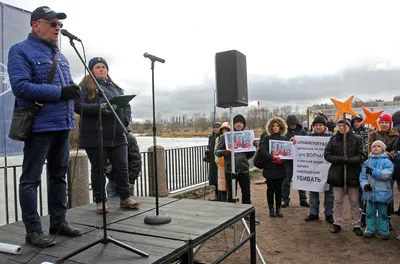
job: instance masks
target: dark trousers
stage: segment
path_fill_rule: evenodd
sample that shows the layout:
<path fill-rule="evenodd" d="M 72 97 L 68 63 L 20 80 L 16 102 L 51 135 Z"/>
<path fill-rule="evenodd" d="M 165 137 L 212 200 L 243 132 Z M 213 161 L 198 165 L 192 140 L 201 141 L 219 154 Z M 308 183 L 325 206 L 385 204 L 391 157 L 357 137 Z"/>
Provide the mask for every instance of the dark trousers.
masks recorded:
<path fill-rule="evenodd" d="M 251 204 L 250 183 L 250 177 L 248 173 L 240 173 L 236 175 L 236 190 L 237 188 L 238 182 L 239 184 L 241 189 L 242 197 L 242 203 L 245 204 Z M 226 180 L 227 184 L 228 196 L 228 202 L 232 202 L 234 203 L 237 202 L 233 199 L 232 194 L 232 174 L 230 173 L 225 173 Z"/>
<path fill-rule="evenodd" d="M 282 192 L 282 196 L 283 202 L 290 202 L 290 191 L 291 183 L 293 175 L 293 164 L 290 163 L 286 165 L 287 169 L 287 173 L 285 179 L 284 178 L 282 187 L 283 188 Z M 299 198 L 300 202 L 307 202 L 307 198 L 306 193 L 304 190 L 300 190 L 298 191 L 299 195 Z"/>
<path fill-rule="evenodd" d="M 275 202 L 276 208 L 280 208 L 281 207 L 282 193 L 282 189 L 283 179 L 266 179 L 267 185 L 267 192 L 266 190 L 267 196 L 267 201 L 269 208 L 273 208 L 274 206 L 274 194 L 275 196 Z"/>
<path fill-rule="evenodd" d="M 105 147 L 103 151 L 103 163 L 104 165 L 109 158 L 112 166 L 112 172 L 114 173 L 116 186 L 117 186 L 117 193 L 121 200 L 123 200 L 130 197 L 129 187 L 128 164 L 127 145 L 120 145 L 122 146 L 110 147 Z M 105 182 L 106 182 L 104 173 L 100 176 L 100 169 L 99 148 L 86 148 L 85 150 L 88 156 L 89 160 L 91 164 L 91 180 L 94 198 L 96 203 L 102 203 L 102 188 L 105 192 Z M 99 177 L 103 177 L 103 186 L 101 186 L 101 178 Z"/>
<path fill-rule="evenodd" d="M 27 232 L 40 231 L 42 230 L 40 219 L 37 209 L 37 188 L 41 181 L 41 175 L 46 158 L 47 160 L 47 172 L 48 210 L 50 217 L 50 224 L 58 226 L 65 222 L 66 212 L 66 175 L 69 165 L 69 131 L 59 131 L 55 132 L 33 133 L 31 137 L 24 145 L 24 153 L 22 169 L 22 174 L 20 178 L 19 189 L 19 196 L 22 213 L 22 219 Z"/>

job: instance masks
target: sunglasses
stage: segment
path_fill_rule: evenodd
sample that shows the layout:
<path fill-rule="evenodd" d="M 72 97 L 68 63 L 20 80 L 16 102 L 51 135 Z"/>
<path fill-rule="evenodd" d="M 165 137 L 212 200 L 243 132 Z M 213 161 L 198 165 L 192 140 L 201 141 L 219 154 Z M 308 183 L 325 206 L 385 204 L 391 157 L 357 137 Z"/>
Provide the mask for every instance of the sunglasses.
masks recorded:
<path fill-rule="evenodd" d="M 53 22 L 41 21 L 35 21 L 37 22 L 46 23 L 44 24 L 49 24 L 52 28 L 56 28 L 58 25 L 61 29 L 63 27 L 63 23 L 61 21 L 57 22 Z"/>

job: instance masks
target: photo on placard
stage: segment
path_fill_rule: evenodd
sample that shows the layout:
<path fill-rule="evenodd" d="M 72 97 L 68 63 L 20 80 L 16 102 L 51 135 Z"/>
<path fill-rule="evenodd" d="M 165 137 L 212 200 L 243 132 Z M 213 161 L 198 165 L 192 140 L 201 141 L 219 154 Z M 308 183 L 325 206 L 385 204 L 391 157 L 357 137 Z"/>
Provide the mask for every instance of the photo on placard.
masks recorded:
<path fill-rule="evenodd" d="M 281 159 L 293 159 L 292 154 L 292 148 L 293 144 L 291 141 L 271 140 L 269 142 L 269 150 L 271 155 L 274 156 L 278 157 Z"/>
<path fill-rule="evenodd" d="M 235 131 L 233 132 L 234 140 L 234 152 L 245 152 L 256 151 L 256 149 L 253 144 L 254 138 L 254 130 L 245 130 L 243 131 Z M 225 140 L 225 144 L 227 149 L 231 149 L 232 148 L 231 139 L 231 134 L 230 132 L 226 132 L 225 134 L 224 132 Z"/>

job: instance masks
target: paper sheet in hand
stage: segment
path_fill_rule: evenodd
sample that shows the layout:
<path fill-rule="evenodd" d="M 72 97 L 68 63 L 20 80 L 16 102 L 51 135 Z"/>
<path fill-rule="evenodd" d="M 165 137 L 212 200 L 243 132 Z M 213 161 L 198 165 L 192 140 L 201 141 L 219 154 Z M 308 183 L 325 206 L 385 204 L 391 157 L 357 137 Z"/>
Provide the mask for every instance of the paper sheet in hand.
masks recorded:
<path fill-rule="evenodd" d="M 12 254 L 16 254 L 17 255 L 21 254 L 23 250 L 21 246 L 17 245 L 2 243 L 0 243 L 0 252 L 8 253 Z"/>
<path fill-rule="evenodd" d="M 113 97 L 110 101 L 111 104 L 113 104 L 117 105 L 118 108 L 122 108 L 126 107 L 129 103 L 136 95 L 132 94 L 133 95 L 127 95 L 117 96 Z"/>

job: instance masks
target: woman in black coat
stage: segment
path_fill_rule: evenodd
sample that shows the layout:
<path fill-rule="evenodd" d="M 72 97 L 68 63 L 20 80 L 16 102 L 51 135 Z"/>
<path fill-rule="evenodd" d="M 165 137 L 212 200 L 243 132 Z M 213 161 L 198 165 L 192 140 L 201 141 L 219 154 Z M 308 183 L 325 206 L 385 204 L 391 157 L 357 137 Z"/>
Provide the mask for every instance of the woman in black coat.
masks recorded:
<path fill-rule="evenodd" d="M 103 164 L 106 164 L 107 160 L 110 159 L 115 176 L 115 181 L 117 185 L 117 191 L 120 198 L 120 207 L 127 208 L 136 208 L 141 204 L 130 197 L 128 174 L 128 157 L 127 138 L 122 127 L 118 123 L 116 118 L 106 103 L 105 99 L 96 92 L 96 86 L 90 76 L 85 76 L 80 84 L 82 91 L 81 98 L 76 101 L 75 106 L 75 112 L 81 115 L 80 121 L 79 142 L 79 147 L 85 149 L 91 164 L 91 180 L 95 201 L 97 205 L 96 210 L 99 214 L 108 209 L 102 207 L 102 191 L 105 187 L 105 178 L 104 173 L 100 176 L 99 142 L 98 138 L 99 128 L 98 123 L 99 109 L 98 105 L 101 104 L 101 109 L 103 133 Z M 94 76 L 104 92 L 105 97 L 109 100 L 116 96 L 123 95 L 123 90 L 115 83 L 112 80 L 108 74 L 108 65 L 105 59 L 100 57 L 95 57 L 89 61 L 89 67 Z M 113 107 L 120 120 L 124 123 L 125 127 L 129 125 L 131 118 L 131 110 L 129 105 L 124 108 Z M 101 185 L 101 177 L 103 177 L 103 185 Z"/>
<path fill-rule="evenodd" d="M 270 140 L 276 140 L 287 141 L 287 138 L 285 136 L 287 132 L 287 124 L 282 118 L 278 117 L 274 117 L 268 121 L 266 125 L 266 129 L 267 135 L 263 137 L 260 146 L 260 152 L 262 156 L 267 160 L 267 162 L 263 170 L 263 175 L 266 179 L 267 185 L 267 200 L 271 217 L 284 217 L 281 210 L 282 190 L 282 186 L 283 180 L 286 175 L 286 167 L 280 159 L 279 157 L 274 156 L 270 154 L 269 144 Z M 274 205 L 274 194 L 275 196 L 276 211 L 275 212 Z"/>

